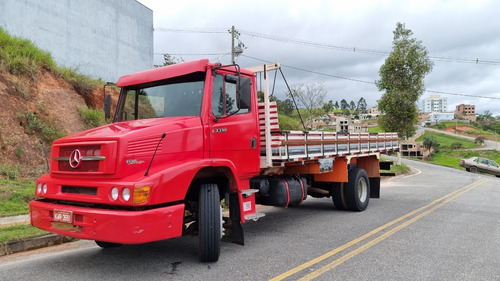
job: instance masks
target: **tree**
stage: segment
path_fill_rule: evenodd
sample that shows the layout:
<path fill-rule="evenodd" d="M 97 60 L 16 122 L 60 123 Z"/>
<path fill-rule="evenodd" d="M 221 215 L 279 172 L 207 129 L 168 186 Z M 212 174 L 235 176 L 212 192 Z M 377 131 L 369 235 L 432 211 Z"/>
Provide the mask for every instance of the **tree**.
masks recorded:
<path fill-rule="evenodd" d="M 366 100 L 362 97 L 361 97 L 358 102 L 357 105 L 357 110 L 361 113 L 365 113 L 367 109 L 367 105 Z"/>
<path fill-rule="evenodd" d="M 331 99 L 328 103 L 324 103 L 323 108 L 323 109 L 325 112 L 327 114 L 333 111 L 334 105 L 333 106 L 333 102 Z"/>
<path fill-rule="evenodd" d="M 429 59 L 427 49 L 418 41 L 410 36 L 414 35 L 410 29 L 406 29 L 404 24 L 398 22 L 394 33 L 393 47 L 389 56 L 379 70 L 380 78 L 376 83 L 379 91 L 385 91 L 378 103 L 379 110 L 383 113 L 379 118 L 379 125 L 386 131 L 396 131 L 403 138 L 408 138 L 416 133 L 416 124 L 418 120 L 418 112 L 416 104 L 425 89 L 424 84 L 424 79 L 427 74 L 431 72 L 434 63 Z"/>
<path fill-rule="evenodd" d="M 335 109 L 339 109 L 340 107 L 338 101 L 336 101 L 334 105 Z"/>
<path fill-rule="evenodd" d="M 305 119 L 306 126 L 311 126 L 314 118 L 320 113 L 316 108 L 321 108 L 325 97 L 327 93 L 325 87 L 325 83 L 321 82 L 316 82 L 309 84 L 299 84 L 292 86 L 291 93 L 293 97 L 297 99 L 300 105 L 305 108 L 306 112 L 306 121 Z"/>
<path fill-rule="evenodd" d="M 351 100 L 350 104 L 349 105 L 349 109 L 352 110 L 356 110 L 356 106 L 355 102 Z"/>
<path fill-rule="evenodd" d="M 350 114 L 349 105 L 345 99 L 342 99 L 341 102 L 341 110 L 342 110 L 344 115 L 347 116 L 351 115 Z"/>
<path fill-rule="evenodd" d="M 155 65 L 155 67 L 159 67 L 171 65 L 179 63 L 185 61 L 181 58 L 178 58 L 174 56 L 172 56 L 168 54 L 163 54 L 164 60 L 164 61 L 162 65 Z"/>
<path fill-rule="evenodd" d="M 295 108 L 293 101 L 288 98 L 283 101 L 282 101 L 278 99 L 277 100 L 278 113 L 281 114 L 289 116 L 294 112 Z"/>
<path fill-rule="evenodd" d="M 494 118 L 492 114 L 489 110 L 486 110 L 483 115 L 484 121 L 487 121 L 494 120 Z"/>
<path fill-rule="evenodd" d="M 427 137 L 424 138 L 423 144 L 424 148 L 428 150 L 429 154 L 429 158 L 430 158 L 430 154 L 433 152 L 430 150 L 433 150 L 439 147 L 439 145 L 440 145 L 438 141 L 432 137 L 427 136 Z"/>

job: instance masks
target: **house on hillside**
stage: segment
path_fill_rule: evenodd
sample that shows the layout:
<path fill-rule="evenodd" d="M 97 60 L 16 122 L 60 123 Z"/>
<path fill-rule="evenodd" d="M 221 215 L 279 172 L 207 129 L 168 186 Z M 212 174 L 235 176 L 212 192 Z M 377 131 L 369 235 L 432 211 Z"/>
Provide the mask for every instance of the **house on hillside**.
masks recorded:
<path fill-rule="evenodd" d="M 461 118 L 475 122 L 476 120 L 476 116 L 475 105 L 467 104 L 461 104 L 456 106 L 455 115 L 456 118 Z"/>
<path fill-rule="evenodd" d="M 364 133 L 368 132 L 368 127 L 364 126 L 363 125 L 359 120 L 354 120 L 344 117 L 339 117 L 337 118 L 336 127 L 336 131 L 339 132 L 361 133 Z"/>
<path fill-rule="evenodd" d="M 410 141 L 404 141 L 401 145 L 401 155 L 404 157 L 409 157 L 421 159 L 427 158 L 429 155 L 429 151 L 424 148 L 423 143 L 424 142 Z"/>

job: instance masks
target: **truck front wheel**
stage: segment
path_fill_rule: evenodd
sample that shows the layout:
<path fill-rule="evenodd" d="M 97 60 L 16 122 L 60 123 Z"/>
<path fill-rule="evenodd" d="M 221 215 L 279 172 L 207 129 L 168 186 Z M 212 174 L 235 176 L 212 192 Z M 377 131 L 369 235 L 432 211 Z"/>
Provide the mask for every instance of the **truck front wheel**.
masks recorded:
<path fill-rule="evenodd" d="M 199 228 L 199 257 L 202 262 L 214 262 L 218 260 L 220 252 L 221 230 L 221 225 L 222 215 L 221 211 L 219 190 L 217 184 L 203 184 L 200 189 L 199 198 L 198 218 Z"/>
<path fill-rule="evenodd" d="M 345 204 L 348 210 L 355 211 L 364 211 L 367 207 L 369 202 L 370 194 L 370 186 L 369 179 L 365 170 L 362 169 L 355 168 L 349 171 L 348 178 L 348 182 L 345 188 L 344 193 Z"/>
<path fill-rule="evenodd" d="M 121 244 L 108 242 L 101 241 L 95 240 L 95 243 L 100 247 L 104 249 L 117 247 L 121 246 Z"/>

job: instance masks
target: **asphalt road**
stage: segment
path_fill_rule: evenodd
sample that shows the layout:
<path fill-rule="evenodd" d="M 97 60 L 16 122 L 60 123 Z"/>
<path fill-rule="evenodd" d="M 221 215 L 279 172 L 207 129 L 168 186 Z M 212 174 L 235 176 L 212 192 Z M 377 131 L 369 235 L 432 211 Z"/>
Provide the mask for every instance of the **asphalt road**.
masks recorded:
<path fill-rule="evenodd" d="M 0 280 L 246 280 L 391 280 L 500 280 L 500 179 L 418 162 L 409 161 L 414 170 L 414 175 L 395 177 L 382 183 L 382 199 L 372 199 L 367 210 L 359 213 L 336 210 L 330 200 L 309 198 L 299 207 L 286 209 L 276 208 L 267 208 L 265 217 L 256 222 L 250 222 L 244 225 L 246 246 L 222 243 L 221 258 L 217 263 L 206 264 L 198 262 L 196 237 L 187 237 L 153 243 L 102 250 L 91 241 L 80 241 L 46 249 L 13 255 L 0 258 Z"/>

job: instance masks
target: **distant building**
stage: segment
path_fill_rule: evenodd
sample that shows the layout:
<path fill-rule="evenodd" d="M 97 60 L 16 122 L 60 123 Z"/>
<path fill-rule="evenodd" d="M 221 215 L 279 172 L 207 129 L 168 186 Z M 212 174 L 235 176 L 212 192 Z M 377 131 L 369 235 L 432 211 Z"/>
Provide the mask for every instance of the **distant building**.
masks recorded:
<path fill-rule="evenodd" d="M 475 105 L 465 104 L 461 104 L 456 106 L 455 115 L 455 117 L 460 118 L 461 118 L 472 121 L 476 121 L 476 118 Z"/>
<path fill-rule="evenodd" d="M 432 95 L 428 98 L 426 98 L 422 100 L 421 107 L 422 111 L 426 113 L 437 112 L 447 112 L 447 99 L 446 97 L 442 98 L 441 97 L 440 95 Z"/>
<path fill-rule="evenodd" d="M 75 69 L 84 74 L 115 83 L 121 75 L 153 68 L 153 11 L 135 0 L 23 0 L 0 0 L 0 26 L 7 32 L 12 35 L 33 41 L 38 47 L 51 53 L 55 61 L 59 65 Z"/>
<path fill-rule="evenodd" d="M 429 155 L 429 151 L 424 148 L 423 143 L 424 142 L 408 141 L 404 141 L 401 145 L 401 155 L 405 157 L 411 157 L 420 159 L 427 158 Z"/>
<path fill-rule="evenodd" d="M 455 119 L 454 118 L 454 113 L 452 112 L 431 112 L 433 113 L 429 113 L 429 121 L 435 123 L 443 121 L 447 121 Z"/>
<path fill-rule="evenodd" d="M 353 120 L 348 118 L 342 117 L 338 117 L 336 120 L 336 132 L 346 132 L 355 133 L 364 132 L 368 132 L 368 130 L 367 126 L 363 126 L 361 122 L 358 120 Z"/>
<path fill-rule="evenodd" d="M 371 117 L 376 117 L 381 114 L 380 113 L 377 106 L 372 107 L 368 108 L 367 113 L 367 114 L 373 116 Z"/>

